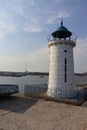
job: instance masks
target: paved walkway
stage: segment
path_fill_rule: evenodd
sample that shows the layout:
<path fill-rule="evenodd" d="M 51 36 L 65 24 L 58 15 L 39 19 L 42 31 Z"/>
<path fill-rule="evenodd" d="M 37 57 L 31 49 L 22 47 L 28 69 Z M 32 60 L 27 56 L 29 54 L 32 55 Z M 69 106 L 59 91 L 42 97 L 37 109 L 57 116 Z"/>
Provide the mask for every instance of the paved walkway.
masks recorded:
<path fill-rule="evenodd" d="M 66 105 L 68 104 L 59 103 L 51 101 L 47 101 L 29 98 L 22 96 L 16 96 L 18 95 L 7 98 L 1 99 L 0 100 L 0 130 L 87 130 L 87 109 L 86 105 L 82 106 Z"/>

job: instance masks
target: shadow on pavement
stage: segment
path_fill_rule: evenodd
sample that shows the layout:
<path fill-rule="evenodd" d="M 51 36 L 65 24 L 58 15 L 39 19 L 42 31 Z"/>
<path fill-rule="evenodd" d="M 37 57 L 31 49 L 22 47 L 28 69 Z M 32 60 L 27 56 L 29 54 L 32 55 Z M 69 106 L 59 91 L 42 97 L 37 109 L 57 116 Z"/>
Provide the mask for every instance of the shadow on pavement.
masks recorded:
<path fill-rule="evenodd" d="M 37 99 L 29 98 L 25 97 L 21 96 L 23 97 L 19 96 L 16 96 L 15 94 L 15 96 L 3 97 L 0 98 L 0 115 L 5 114 L 11 112 L 13 112 L 21 114 L 25 112 L 35 104 L 37 104 L 35 103 L 39 100 Z M 6 110 L 5 111 L 3 114 L 2 110 Z"/>

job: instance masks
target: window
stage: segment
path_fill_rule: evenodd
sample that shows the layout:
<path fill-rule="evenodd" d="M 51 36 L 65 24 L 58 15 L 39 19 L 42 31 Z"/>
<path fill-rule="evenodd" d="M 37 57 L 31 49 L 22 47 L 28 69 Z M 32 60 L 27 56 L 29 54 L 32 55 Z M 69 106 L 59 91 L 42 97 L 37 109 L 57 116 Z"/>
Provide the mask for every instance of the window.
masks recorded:
<path fill-rule="evenodd" d="M 64 65 L 65 69 L 65 79 L 64 79 L 66 84 L 67 80 L 67 58 L 65 58 L 65 67 Z"/>
<path fill-rule="evenodd" d="M 68 50 L 64 50 L 65 54 L 67 51 Z"/>

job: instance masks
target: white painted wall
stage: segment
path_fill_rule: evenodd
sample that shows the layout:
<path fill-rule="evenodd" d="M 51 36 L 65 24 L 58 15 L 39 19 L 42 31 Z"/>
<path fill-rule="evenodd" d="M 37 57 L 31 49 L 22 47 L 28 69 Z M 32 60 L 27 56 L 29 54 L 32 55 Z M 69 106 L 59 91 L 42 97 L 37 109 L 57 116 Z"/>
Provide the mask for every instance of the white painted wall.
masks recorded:
<path fill-rule="evenodd" d="M 75 95 L 75 91 L 74 86 L 75 88 L 74 81 L 74 71 L 73 54 L 73 47 L 75 44 L 75 43 L 69 40 L 56 40 L 58 41 L 53 41 L 49 42 L 50 52 L 50 64 L 49 77 L 48 90 L 47 94 L 50 96 L 55 97 L 57 94 L 57 97 L 71 97 Z M 65 82 L 65 57 L 67 60 L 67 82 Z M 67 52 L 64 51 L 66 50 Z"/>

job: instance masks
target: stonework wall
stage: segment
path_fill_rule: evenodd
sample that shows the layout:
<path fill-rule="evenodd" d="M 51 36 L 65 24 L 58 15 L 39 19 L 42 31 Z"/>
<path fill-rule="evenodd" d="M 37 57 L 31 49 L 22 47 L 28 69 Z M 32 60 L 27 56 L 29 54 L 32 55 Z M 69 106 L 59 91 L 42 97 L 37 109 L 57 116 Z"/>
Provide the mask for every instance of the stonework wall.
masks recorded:
<path fill-rule="evenodd" d="M 87 74 L 79 74 L 81 75 L 76 75 L 74 76 L 75 82 L 75 84 L 87 84 Z"/>
<path fill-rule="evenodd" d="M 49 97 L 51 95 L 53 95 L 54 97 L 55 93 L 56 92 L 51 93 L 50 90 L 55 89 L 54 92 L 57 89 L 57 90 L 59 93 L 63 93 L 66 89 L 66 94 L 64 96 L 66 95 L 68 97 L 74 95 L 75 91 L 74 90 L 74 71 L 73 56 L 73 48 L 71 44 L 72 43 L 65 44 L 67 43 L 63 42 L 60 44 L 58 41 L 56 45 L 54 42 L 54 44 L 50 46 L 50 65 L 49 78 L 48 93 Z M 65 59 L 67 60 L 66 67 L 67 71 L 66 69 L 66 80 L 65 77 Z M 71 91 L 72 93 L 72 95 L 68 92 Z M 52 94 L 54 93 L 54 95 Z"/>

